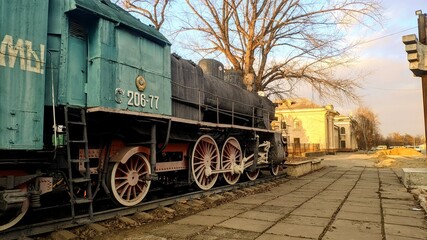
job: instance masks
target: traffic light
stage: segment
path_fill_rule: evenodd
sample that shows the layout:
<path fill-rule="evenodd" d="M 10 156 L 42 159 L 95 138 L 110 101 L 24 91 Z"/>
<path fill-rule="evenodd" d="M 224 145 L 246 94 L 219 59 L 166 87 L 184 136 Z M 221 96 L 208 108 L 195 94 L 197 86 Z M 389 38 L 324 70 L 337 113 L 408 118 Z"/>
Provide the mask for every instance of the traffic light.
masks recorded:
<path fill-rule="evenodd" d="M 407 52 L 407 56 L 409 63 L 409 69 L 413 72 L 415 76 L 421 77 L 422 76 L 427 75 L 427 47 L 426 24 L 426 18 L 427 18 L 426 14 L 423 14 L 421 10 L 417 10 L 415 13 L 418 17 L 418 35 L 420 39 L 418 40 L 415 34 L 407 35 L 402 37 L 403 42 L 405 45 L 405 51 Z"/>
<path fill-rule="evenodd" d="M 409 68 L 414 74 L 416 76 L 420 77 L 424 75 L 427 75 L 427 63 L 426 59 L 427 55 L 427 45 L 424 44 L 419 41 L 418 40 L 415 34 L 410 34 L 412 35 L 406 35 L 402 37 L 403 42 L 405 45 L 405 50 L 407 53 L 407 58 L 409 62 Z"/>

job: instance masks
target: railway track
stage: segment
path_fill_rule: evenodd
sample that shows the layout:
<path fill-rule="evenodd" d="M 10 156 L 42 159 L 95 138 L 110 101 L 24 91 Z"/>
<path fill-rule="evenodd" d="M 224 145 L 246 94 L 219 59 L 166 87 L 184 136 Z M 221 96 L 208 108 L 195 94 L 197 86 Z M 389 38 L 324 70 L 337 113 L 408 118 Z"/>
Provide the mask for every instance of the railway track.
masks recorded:
<path fill-rule="evenodd" d="M 88 215 L 80 215 L 74 218 L 68 217 L 51 220 L 42 220 L 36 223 L 32 222 L 14 227 L 5 231 L 0 234 L 0 239 L 22 239 L 38 235 L 45 235 L 58 230 L 82 227 L 90 223 L 102 222 L 117 217 L 126 216 L 141 212 L 144 212 L 164 207 L 167 207 L 180 202 L 185 202 L 190 200 L 199 199 L 213 195 L 227 192 L 240 191 L 241 192 L 248 188 L 256 186 L 263 186 L 263 184 L 274 183 L 279 182 L 285 179 L 286 174 L 279 174 L 276 176 L 272 176 L 268 174 L 264 174 L 263 176 L 253 181 L 249 181 L 239 182 L 234 185 L 217 186 L 209 190 L 201 190 L 193 191 L 169 197 L 147 201 L 133 207 L 118 207 L 111 209 L 95 212 L 92 219 L 88 219 Z M 264 190 L 259 188 L 260 191 Z"/>

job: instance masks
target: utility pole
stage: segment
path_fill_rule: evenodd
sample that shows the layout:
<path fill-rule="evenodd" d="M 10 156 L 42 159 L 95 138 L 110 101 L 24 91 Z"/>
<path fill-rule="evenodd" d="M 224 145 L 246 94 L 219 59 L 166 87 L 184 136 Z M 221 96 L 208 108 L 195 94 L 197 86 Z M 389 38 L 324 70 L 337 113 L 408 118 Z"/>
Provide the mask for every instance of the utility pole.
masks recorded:
<path fill-rule="evenodd" d="M 424 120 L 425 136 L 427 140 L 427 35 L 426 14 L 423 14 L 421 10 L 417 10 L 415 13 L 418 17 L 418 31 L 419 41 L 415 34 L 407 35 L 402 37 L 403 42 L 405 45 L 405 49 L 409 63 L 409 67 L 416 77 L 421 77 L 422 85 L 423 102 L 424 110 Z"/>

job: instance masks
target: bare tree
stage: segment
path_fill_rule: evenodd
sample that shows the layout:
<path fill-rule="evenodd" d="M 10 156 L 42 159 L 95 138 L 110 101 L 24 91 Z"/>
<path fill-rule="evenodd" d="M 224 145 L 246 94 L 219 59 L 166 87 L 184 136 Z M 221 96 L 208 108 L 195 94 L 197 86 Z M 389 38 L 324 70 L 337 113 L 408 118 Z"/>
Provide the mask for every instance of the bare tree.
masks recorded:
<path fill-rule="evenodd" d="M 376 145 L 377 141 L 380 137 L 379 130 L 379 121 L 377 115 L 371 111 L 368 107 L 359 107 L 354 114 L 354 118 L 356 122 L 356 128 L 355 126 L 356 134 L 356 139 L 358 143 L 358 146 L 364 146 L 365 150 L 369 150 L 372 147 Z"/>
<path fill-rule="evenodd" d="M 116 4 L 123 6 L 126 10 L 132 13 L 136 13 L 149 20 L 156 30 L 159 30 L 165 21 L 165 16 L 167 7 L 169 6 L 170 0 L 117 0 Z"/>
<path fill-rule="evenodd" d="M 354 44 L 344 44 L 343 40 L 345 36 L 347 27 L 357 24 L 363 24 L 370 20 L 379 23 L 381 16 L 379 3 L 375 0 L 341 0 L 337 1 L 295 0 L 185 0 L 194 14 L 187 14 L 188 19 L 183 30 L 196 31 L 203 34 L 204 39 L 197 39 L 199 46 L 197 50 L 209 53 L 222 53 L 233 68 L 243 72 L 245 84 L 249 90 L 266 91 L 270 94 L 281 96 L 291 90 L 300 81 L 308 83 L 322 97 L 358 100 L 355 89 L 359 87 L 357 80 L 349 77 L 340 77 L 334 74 L 333 69 L 344 64 L 353 59 L 348 55 Z"/>

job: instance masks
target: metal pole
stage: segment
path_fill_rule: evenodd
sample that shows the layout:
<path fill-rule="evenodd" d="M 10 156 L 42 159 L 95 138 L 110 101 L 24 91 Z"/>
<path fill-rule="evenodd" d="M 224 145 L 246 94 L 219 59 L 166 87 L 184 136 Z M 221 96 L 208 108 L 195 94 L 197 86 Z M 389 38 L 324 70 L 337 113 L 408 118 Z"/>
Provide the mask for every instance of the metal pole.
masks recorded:
<path fill-rule="evenodd" d="M 426 16 L 425 14 L 421 14 L 421 10 L 419 15 L 418 13 L 418 32 L 419 40 L 421 44 L 427 44 L 426 27 Z M 427 139 L 427 89 L 427 75 L 424 75 L 420 78 L 422 78 L 422 89 L 423 97 L 424 117 L 425 138 Z"/>
<path fill-rule="evenodd" d="M 426 30 L 426 15 L 424 14 L 419 14 L 418 17 L 418 31 L 419 41 L 420 43 L 425 44 L 427 43 Z"/>
<path fill-rule="evenodd" d="M 422 76 L 422 90 L 423 98 L 424 116 L 424 129 L 426 140 L 427 138 L 427 75 L 423 75 L 425 76 Z"/>

